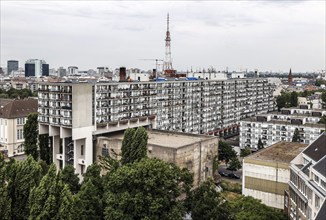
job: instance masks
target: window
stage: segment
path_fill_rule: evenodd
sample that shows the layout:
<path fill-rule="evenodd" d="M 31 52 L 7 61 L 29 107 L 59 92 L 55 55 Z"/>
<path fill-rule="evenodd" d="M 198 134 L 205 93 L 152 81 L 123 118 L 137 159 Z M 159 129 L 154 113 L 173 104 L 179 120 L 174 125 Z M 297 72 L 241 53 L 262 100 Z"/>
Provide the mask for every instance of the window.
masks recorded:
<path fill-rule="evenodd" d="M 326 182 L 322 180 L 321 181 L 321 185 L 326 191 Z"/>
<path fill-rule="evenodd" d="M 320 205 L 320 199 L 316 194 L 315 196 L 315 208 L 319 209 Z"/>
<path fill-rule="evenodd" d="M 22 144 L 18 146 L 17 149 L 17 153 L 25 152 L 24 151 L 24 145 Z"/>
<path fill-rule="evenodd" d="M 84 174 L 84 165 L 80 165 L 81 174 Z"/>
<path fill-rule="evenodd" d="M 84 145 L 81 145 L 81 155 L 84 155 Z"/>
<path fill-rule="evenodd" d="M 319 177 L 315 174 L 314 173 L 314 178 L 315 182 L 319 183 Z"/>
<path fill-rule="evenodd" d="M 109 149 L 108 149 L 106 144 L 103 144 L 102 151 L 102 156 L 108 156 L 109 154 Z"/>
<path fill-rule="evenodd" d="M 19 140 L 24 139 L 23 130 L 24 129 L 17 129 L 17 140 Z"/>

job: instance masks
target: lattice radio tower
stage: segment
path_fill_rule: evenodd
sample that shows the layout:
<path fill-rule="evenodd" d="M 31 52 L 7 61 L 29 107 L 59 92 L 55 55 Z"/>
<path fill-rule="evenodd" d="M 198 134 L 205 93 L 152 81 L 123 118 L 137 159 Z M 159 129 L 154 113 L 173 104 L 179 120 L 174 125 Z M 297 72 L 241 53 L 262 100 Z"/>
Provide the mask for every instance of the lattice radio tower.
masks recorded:
<path fill-rule="evenodd" d="M 172 67 L 171 49 L 171 40 L 169 28 L 169 14 L 167 14 L 167 28 L 165 42 L 165 59 L 163 65 L 163 70 L 165 74 L 170 74 L 175 72 Z"/>

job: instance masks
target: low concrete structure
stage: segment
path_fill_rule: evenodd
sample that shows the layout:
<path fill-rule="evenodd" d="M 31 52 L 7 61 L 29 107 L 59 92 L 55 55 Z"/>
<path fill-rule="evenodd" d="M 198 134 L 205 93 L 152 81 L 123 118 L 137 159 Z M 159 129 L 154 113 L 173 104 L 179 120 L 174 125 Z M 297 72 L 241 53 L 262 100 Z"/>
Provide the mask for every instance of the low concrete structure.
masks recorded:
<path fill-rule="evenodd" d="M 151 158 L 158 158 L 168 162 L 176 164 L 179 168 L 188 168 L 194 175 L 194 185 L 198 186 L 201 182 L 206 180 L 209 176 L 213 177 L 213 159 L 216 154 L 217 156 L 218 146 L 218 138 L 213 136 L 199 135 L 189 134 L 177 132 L 171 132 L 159 130 L 148 130 L 148 156 Z M 108 154 L 113 150 L 120 155 L 123 137 L 122 131 L 117 133 L 112 133 L 106 137 L 101 136 L 97 138 L 96 155 L 99 156 L 104 156 Z"/>
<path fill-rule="evenodd" d="M 259 199 L 265 204 L 272 207 L 282 209 L 284 208 L 284 191 L 289 189 L 288 183 L 290 179 L 290 162 L 308 145 L 294 142 L 280 142 L 268 147 L 244 158 L 243 163 L 243 175 L 242 194 Z"/>

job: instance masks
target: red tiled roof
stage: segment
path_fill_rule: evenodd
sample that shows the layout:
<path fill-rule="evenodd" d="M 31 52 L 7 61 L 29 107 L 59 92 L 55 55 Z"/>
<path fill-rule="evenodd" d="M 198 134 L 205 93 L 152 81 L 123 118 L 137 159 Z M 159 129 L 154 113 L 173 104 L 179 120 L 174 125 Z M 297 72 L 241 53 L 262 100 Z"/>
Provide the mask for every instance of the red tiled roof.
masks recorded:
<path fill-rule="evenodd" d="M 13 99 L 15 100 L 9 99 L 0 99 L 0 118 L 5 118 L 9 119 L 23 117 L 27 117 L 30 113 L 37 112 L 38 107 L 38 103 L 37 99 L 32 98 L 29 98 L 25 99 Z"/>

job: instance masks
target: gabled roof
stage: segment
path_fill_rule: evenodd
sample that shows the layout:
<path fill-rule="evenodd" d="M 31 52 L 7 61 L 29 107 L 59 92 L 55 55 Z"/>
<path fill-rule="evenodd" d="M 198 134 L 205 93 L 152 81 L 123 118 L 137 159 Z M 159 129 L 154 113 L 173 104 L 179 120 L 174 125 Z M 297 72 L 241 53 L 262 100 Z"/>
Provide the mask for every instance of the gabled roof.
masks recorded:
<path fill-rule="evenodd" d="M 326 177 L 326 154 L 320 161 L 313 166 L 313 168 L 319 172 L 321 174 Z"/>
<path fill-rule="evenodd" d="M 318 213 L 317 214 L 316 218 L 314 219 L 317 220 L 325 220 L 326 212 L 326 201 L 324 201 Z"/>
<path fill-rule="evenodd" d="M 326 155 L 326 134 L 325 132 L 321 135 L 303 151 L 303 153 L 312 159 L 317 162 L 318 161 Z"/>
<path fill-rule="evenodd" d="M 0 118 L 5 118 L 10 119 L 22 117 L 27 117 L 30 113 L 37 112 L 38 108 L 38 103 L 37 99 L 32 98 L 28 98 L 26 99 L 0 99 Z"/>

